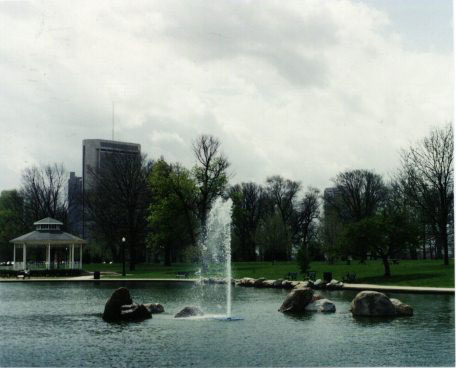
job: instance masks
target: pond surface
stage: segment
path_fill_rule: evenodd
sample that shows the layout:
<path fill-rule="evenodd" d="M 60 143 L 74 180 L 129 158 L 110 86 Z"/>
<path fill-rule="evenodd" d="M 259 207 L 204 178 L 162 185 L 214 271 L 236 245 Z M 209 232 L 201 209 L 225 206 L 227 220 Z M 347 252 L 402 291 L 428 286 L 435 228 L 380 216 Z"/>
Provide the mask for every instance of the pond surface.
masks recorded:
<path fill-rule="evenodd" d="M 238 367 L 243 366 L 455 366 L 455 340 L 454 296 L 434 295 L 391 294 L 414 307 L 415 316 L 381 321 L 354 319 L 347 309 L 356 292 L 348 291 L 320 292 L 336 304 L 336 313 L 327 315 L 315 313 L 299 317 L 287 316 L 277 311 L 287 293 L 283 290 L 267 289 L 233 288 L 233 315 L 245 318 L 240 321 L 195 320 L 173 319 L 174 314 L 187 305 L 199 305 L 206 313 L 223 314 L 225 290 L 223 286 L 200 286 L 159 283 L 44 283 L 0 283 L 0 366 L 95 366 L 99 367 L 192 366 Z M 141 323 L 119 324 L 104 322 L 101 317 L 105 302 L 114 290 L 121 286 L 129 287 L 134 302 L 158 302 L 164 305 L 165 312 Z"/>

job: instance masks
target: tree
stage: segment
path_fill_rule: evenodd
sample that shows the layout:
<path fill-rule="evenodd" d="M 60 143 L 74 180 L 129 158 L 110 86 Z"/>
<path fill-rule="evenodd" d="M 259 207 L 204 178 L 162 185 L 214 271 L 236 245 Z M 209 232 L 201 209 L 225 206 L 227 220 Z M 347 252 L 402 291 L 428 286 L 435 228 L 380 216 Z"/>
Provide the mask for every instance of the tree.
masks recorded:
<path fill-rule="evenodd" d="M 402 169 L 400 175 L 402 185 L 406 194 L 412 203 L 423 212 L 423 216 L 435 231 L 438 248 L 444 250 L 444 264 L 448 266 L 448 239 L 449 229 L 453 220 L 453 184 L 454 180 L 453 171 L 453 130 L 450 124 L 445 127 L 432 130 L 430 134 L 407 151 L 402 152 Z"/>
<path fill-rule="evenodd" d="M 4 259 L 12 260 L 13 248 L 9 242 L 11 240 L 31 230 L 31 223 L 27 221 L 24 209 L 24 199 L 20 192 L 16 190 L 11 190 L 7 191 L 2 191 L 0 195 L 0 259 L 6 260 Z"/>
<path fill-rule="evenodd" d="M 379 207 L 384 199 L 386 194 L 386 188 L 381 176 L 370 171 L 366 170 L 352 170 L 339 173 L 333 181 L 335 186 L 336 195 L 333 198 L 331 203 L 337 210 L 341 219 L 345 222 L 358 221 L 366 217 L 373 215 Z M 340 201 L 336 200 L 340 197 Z"/>
<path fill-rule="evenodd" d="M 220 141 L 215 137 L 208 135 L 202 135 L 193 143 L 193 149 L 197 162 L 193 169 L 193 173 L 196 181 L 199 193 L 197 203 L 197 212 L 204 238 L 205 234 L 208 214 L 213 204 L 218 197 L 222 195 L 228 183 L 228 177 L 227 170 L 229 166 L 228 160 L 220 151 Z"/>
<path fill-rule="evenodd" d="M 152 200 L 148 210 L 148 218 L 150 229 L 150 233 L 148 239 L 151 246 L 155 253 L 164 253 L 165 265 L 170 266 L 173 260 L 176 259 L 177 253 L 189 245 L 193 246 L 197 245 L 195 241 L 197 230 L 197 220 L 193 210 L 197 195 L 197 187 L 189 171 L 177 164 L 172 165 L 167 163 L 164 159 L 160 159 L 155 164 L 149 176 L 149 183 L 152 194 Z"/>
<path fill-rule="evenodd" d="M 258 244 L 261 259 L 265 261 L 284 261 L 289 260 L 288 255 L 289 249 L 291 249 L 291 242 L 286 225 L 284 224 L 280 213 L 277 211 L 261 220 L 258 227 L 256 236 Z"/>
<path fill-rule="evenodd" d="M 296 212 L 296 218 L 297 232 L 296 232 L 301 244 L 307 249 L 310 243 L 317 235 L 317 221 L 320 215 L 320 207 L 319 190 L 315 188 L 309 188 L 309 189 L 299 203 Z"/>
<path fill-rule="evenodd" d="M 68 209 L 68 204 L 66 196 L 67 173 L 62 165 L 55 164 L 41 167 L 33 166 L 24 170 L 22 177 L 22 183 L 21 194 L 24 199 L 24 206 L 28 218 L 33 222 L 46 217 L 51 217 L 57 219 L 66 224 Z"/>
<path fill-rule="evenodd" d="M 141 250 L 144 254 L 145 235 L 147 224 L 146 216 L 150 198 L 150 193 L 148 185 L 148 177 L 153 165 L 144 155 L 129 155 L 111 154 L 105 159 L 102 167 L 91 172 L 94 179 L 94 188 L 86 193 L 85 203 L 89 213 L 89 217 L 98 232 L 104 235 L 106 241 L 110 242 L 112 251 L 118 254 L 118 246 L 120 238 L 125 235 L 128 246 L 130 270 L 134 270 Z"/>
<path fill-rule="evenodd" d="M 280 215 L 283 224 L 288 246 L 286 250 L 286 259 L 291 260 L 292 235 L 290 232 L 290 228 L 292 225 L 292 218 L 294 214 L 294 203 L 301 188 L 300 183 L 292 180 L 282 178 L 281 176 L 274 176 L 267 178 L 267 185 L 266 189 L 273 205 Z"/>
<path fill-rule="evenodd" d="M 256 261 L 256 241 L 255 236 L 260 220 L 265 216 L 266 200 L 266 195 L 264 189 L 256 183 L 251 182 L 238 184 L 233 186 L 229 189 L 228 194 L 231 199 L 233 204 L 232 213 L 232 228 L 233 236 L 232 241 L 233 259 L 245 261 Z"/>

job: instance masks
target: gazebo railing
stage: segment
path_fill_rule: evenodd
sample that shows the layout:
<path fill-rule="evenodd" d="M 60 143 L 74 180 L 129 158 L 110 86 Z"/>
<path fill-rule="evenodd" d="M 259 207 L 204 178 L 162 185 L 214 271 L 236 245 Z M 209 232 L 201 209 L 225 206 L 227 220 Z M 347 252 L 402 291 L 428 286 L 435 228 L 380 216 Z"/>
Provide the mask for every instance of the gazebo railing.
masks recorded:
<path fill-rule="evenodd" d="M 21 270 L 27 269 L 30 270 L 53 269 L 81 269 L 80 262 L 74 261 L 73 265 L 69 262 L 52 262 L 49 264 L 46 263 L 48 262 L 29 261 L 26 262 L 26 267 L 24 267 L 24 263 L 16 261 L 14 265 L 8 267 L 8 269 Z"/>

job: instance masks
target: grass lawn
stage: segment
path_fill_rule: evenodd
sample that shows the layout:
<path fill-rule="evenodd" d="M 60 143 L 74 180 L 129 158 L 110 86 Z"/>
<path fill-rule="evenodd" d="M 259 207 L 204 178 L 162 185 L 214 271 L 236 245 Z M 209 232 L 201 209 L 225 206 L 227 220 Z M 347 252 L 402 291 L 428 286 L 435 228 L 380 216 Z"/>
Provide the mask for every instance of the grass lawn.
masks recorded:
<path fill-rule="evenodd" d="M 399 264 L 391 264 L 392 277 L 388 278 L 383 277 L 384 269 L 382 261 L 369 261 L 365 264 L 360 264 L 356 261 L 352 261 L 350 266 L 343 262 L 328 264 L 324 262 L 312 262 L 310 270 L 316 272 L 318 278 L 322 278 L 324 272 L 332 272 L 335 279 L 341 280 L 348 271 L 356 273 L 356 283 L 364 283 L 386 285 L 443 287 L 454 287 L 454 261 L 450 259 L 450 266 L 445 267 L 442 260 L 401 260 Z M 274 279 L 282 278 L 289 272 L 299 272 L 298 265 L 294 262 L 251 262 L 233 262 L 233 277 L 238 278 L 246 277 Z M 194 271 L 199 268 L 193 264 L 175 264 L 171 267 L 155 264 L 138 264 L 133 272 L 127 270 L 127 278 L 176 278 L 176 272 L 183 271 Z M 121 264 L 85 264 L 84 269 L 91 271 L 97 270 L 102 271 L 112 271 L 121 273 Z M 304 275 L 299 273 L 298 279 L 304 279 Z M 217 275 L 216 268 L 212 274 Z"/>

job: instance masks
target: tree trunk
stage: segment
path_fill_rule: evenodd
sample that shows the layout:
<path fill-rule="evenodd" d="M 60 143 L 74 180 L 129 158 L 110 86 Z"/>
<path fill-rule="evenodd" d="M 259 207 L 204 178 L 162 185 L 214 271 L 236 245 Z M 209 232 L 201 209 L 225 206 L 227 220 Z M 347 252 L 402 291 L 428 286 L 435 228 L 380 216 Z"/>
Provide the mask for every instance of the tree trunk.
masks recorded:
<path fill-rule="evenodd" d="M 389 277 L 391 276 L 390 265 L 387 256 L 382 256 L 382 259 L 384 267 L 384 277 Z"/>
<path fill-rule="evenodd" d="M 448 250 L 448 241 L 447 230 L 446 226 L 441 226 L 440 229 L 440 235 L 439 237 L 441 241 L 441 245 L 443 249 L 444 253 L 444 263 L 447 267 L 449 265 Z"/>
<path fill-rule="evenodd" d="M 164 265 L 167 266 L 171 266 L 172 264 L 172 257 L 171 250 L 169 245 L 168 244 L 165 248 L 165 256 Z"/>

